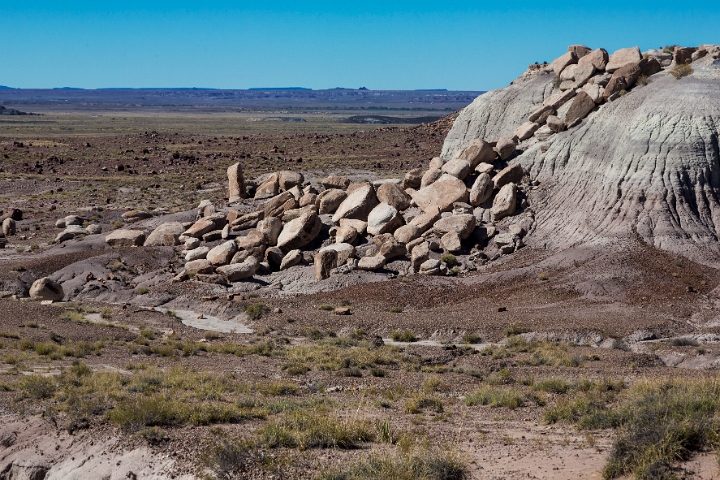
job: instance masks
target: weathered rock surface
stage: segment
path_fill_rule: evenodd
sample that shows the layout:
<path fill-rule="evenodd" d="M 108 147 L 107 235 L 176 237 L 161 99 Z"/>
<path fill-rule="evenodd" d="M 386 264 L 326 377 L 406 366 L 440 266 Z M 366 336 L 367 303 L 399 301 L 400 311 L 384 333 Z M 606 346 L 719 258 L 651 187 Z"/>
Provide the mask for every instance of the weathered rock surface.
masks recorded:
<path fill-rule="evenodd" d="M 430 185 L 416 192 L 413 199 L 418 206 L 425 212 L 433 211 L 437 208 L 441 211 L 447 211 L 452 209 L 453 202 L 466 202 L 468 198 L 467 188 L 463 182 L 454 176 L 446 174 Z"/>
<path fill-rule="evenodd" d="M 159 226 L 152 232 L 148 236 L 143 246 L 175 246 L 180 244 L 179 239 L 180 235 L 182 235 L 185 230 L 182 224 L 178 222 L 168 222 L 170 223 L 165 223 Z"/>
<path fill-rule="evenodd" d="M 107 235 L 105 240 L 108 245 L 121 247 L 142 246 L 145 240 L 145 232 L 138 230 L 130 230 L 120 229 L 114 231 Z"/>
<path fill-rule="evenodd" d="M 353 191 L 340 205 L 333 216 L 333 222 L 338 222 L 343 218 L 349 218 L 365 220 L 370 212 L 378 203 L 374 188 L 371 184 L 362 184 Z"/>
<path fill-rule="evenodd" d="M 492 180 L 495 189 L 500 189 L 504 186 L 509 183 L 513 183 L 517 184 L 521 181 L 524 175 L 523 168 L 518 164 L 514 164 L 505 168 L 499 172 L 494 176 Z"/>
<path fill-rule="evenodd" d="M 641 73 L 641 71 L 638 63 L 629 63 L 616 70 L 613 74 L 610 80 L 606 86 L 603 94 L 605 99 L 608 99 L 610 96 L 623 90 L 627 90 L 634 86 L 637 79 Z"/>
<path fill-rule="evenodd" d="M 618 50 L 611 55 L 605 69 L 607 72 L 612 73 L 624 66 L 630 64 L 636 64 L 640 62 L 642 58 L 642 54 L 639 48 L 637 47 L 625 48 Z"/>
<path fill-rule="evenodd" d="M 601 72 L 604 71 L 606 67 L 609 60 L 609 56 L 607 50 L 600 48 L 593 51 L 579 59 L 578 63 L 579 67 L 585 67 L 591 64 L 596 70 Z"/>
<path fill-rule="evenodd" d="M 494 184 L 490 176 L 486 173 L 480 173 L 470 189 L 469 198 L 470 205 L 476 207 L 488 200 L 492 194 L 494 186 Z"/>
<path fill-rule="evenodd" d="M 503 137 L 498 140 L 495 150 L 500 158 L 500 159 L 505 160 L 509 158 L 515 151 L 516 147 L 516 141 L 511 137 Z"/>
<path fill-rule="evenodd" d="M 578 120 L 585 118 L 596 106 L 595 101 L 584 91 L 580 91 L 572 100 L 569 108 L 565 114 L 564 121 L 567 125 L 571 125 Z"/>
<path fill-rule="evenodd" d="M 228 281 L 235 282 L 251 278 L 257 271 L 261 263 L 254 257 L 250 256 L 244 262 L 222 266 L 217 268 L 217 272 L 220 273 L 226 277 Z"/>
<path fill-rule="evenodd" d="M 17 229 L 15 220 L 11 218 L 7 218 L 2 221 L 2 232 L 6 237 L 15 235 Z"/>
<path fill-rule="evenodd" d="M 560 73 L 569 65 L 578 63 L 578 58 L 575 52 L 569 51 L 563 55 L 553 61 L 550 65 L 556 75 L 560 75 Z"/>
<path fill-rule="evenodd" d="M 467 161 L 470 165 L 471 169 L 473 169 L 480 163 L 484 162 L 489 163 L 493 163 L 497 156 L 491 144 L 481 139 L 473 139 L 466 148 L 458 152 L 454 158 Z"/>
<path fill-rule="evenodd" d="M 403 218 L 397 210 L 392 206 L 385 203 L 380 203 L 371 211 L 368 217 L 368 221 L 367 232 L 372 235 L 379 235 L 385 233 L 391 233 L 404 223 Z"/>
<path fill-rule="evenodd" d="M 230 203 L 238 202 L 247 197 L 243 172 L 242 168 L 239 163 L 237 163 L 230 166 L 227 171 L 228 181 L 228 198 Z"/>
<path fill-rule="evenodd" d="M 46 277 L 44 277 L 34 281 L 29 291 L 29 294 L 32 299 L 41 300 L 62 301 L 65 295 L 62 286 L 58 283 Z"/>
<path fill-rule="evenodd" d="M 282 231 L 278 237 L 277 246 L 284 251 L 298 249 L 303 247 L 315 239 L 322 229 L 322 222 L 316 213 L 310 212 L 303 214 L 299 217 L 285 224 Z"/>
<path fill-rule="evenodd" d="M 237 250 L 237 246 L 235 241 L 227 241 L 213 248 L 207 253 L 206 258 L 208 261 L 214 265 L 224 265 L 229 264 L 233 256 Z"/>
<path fill-rule="evenodd" d="M 471 165 L 468 161 L 459 158 L 455 158 L 444 164 L 441 170 L 444 174 L 448 174 L 453 176 L 461 180 L 463 180 L 471 170 Z"/>
<path fill-rule="evenodd" d="M 514 213 L 516 209 L 517 199 L 517 186 L 513 183 L 508 183 L 500 189 L 493 202 L 492 213 L 495 220 L 499 220 Z"/>
<path fill-rule="evenodd" d="M 454 232 L 459 236 L 461 240 L 468 238 L 475 228 L 476 220 L 473 214 L 460 214 L 442 218 L 435 223 L 434 228 L 437 231 L 443 234 L 450 232 Z"/>
<path fill-rule="evenodd" d="M 390 205 L 400 212 L 410 207 L 410 203 L 412 199 L 398 184 L 392 183 L 385 183 L 377 188 L 376 192 L 377 198 L 381 203 L 385 203 Z"/>

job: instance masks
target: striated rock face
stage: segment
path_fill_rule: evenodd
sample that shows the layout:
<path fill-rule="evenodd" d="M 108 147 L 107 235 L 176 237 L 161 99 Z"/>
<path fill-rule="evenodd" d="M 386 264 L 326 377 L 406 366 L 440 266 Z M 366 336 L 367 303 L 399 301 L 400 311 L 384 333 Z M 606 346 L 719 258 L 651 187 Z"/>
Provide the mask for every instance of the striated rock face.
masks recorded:
<path fill-rule="evenodd" d="M 696 73 L 678 80 L 663 72 L 655 74 L 646 86 L 640 86 L 614 101 L 603 105 L 578 126 L 555 134 L 545 143 L 528 144 L 522 154 L 514 158 L 511 163 L 520 165 L 545 188 L 529 194 L 529 201 L 536 213 L 536 226 L 530 241 L 548 247 L 563 248 L 582 242 L 608 242 L 637 235 L 650 244 L 704 262 L 714 259 L 720 251 L 720 150 L 718 143 L 720 123 L 720 66 L 701 58 L 692 66 Z M 553 94 L 552 75 L 538 75 L 481 96 L 460 113 L 443 146 L 442 157 L 448 159 L 466 147 L 475 138 L 493 139 L 507 136 L 526 120 L 528 115 Z M 631 60 L 639 61 L 636 49 L 614 56 L 617 70 Z"/>

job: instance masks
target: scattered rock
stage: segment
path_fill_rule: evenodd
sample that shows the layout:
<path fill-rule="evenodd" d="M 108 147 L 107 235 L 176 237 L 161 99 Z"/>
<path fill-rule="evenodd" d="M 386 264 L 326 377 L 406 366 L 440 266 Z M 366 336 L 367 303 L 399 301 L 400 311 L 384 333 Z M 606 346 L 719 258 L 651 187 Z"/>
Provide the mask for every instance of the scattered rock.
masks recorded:
<path fill-rule="evenodd" d="M 442 170 L 439 168 L 430 168 L 423 176 L 421 180 L 421 189 L 426 187 L 430 185 L 439 179 L 442 175 Z"/>
<path fill-rule="evenodd" d="M 96 235 L 102 233 L 102 228 L 100 225 L 96 224 L 91 224 L 86 227 L 87 234 L 92 235 Z"/>
<path fill-rule="evenodd" d="M 462 247 L 460 236 L 455 232 L 448 232 L 441 237 L 440 242 L 443 248 L 448 252 L 452 253 L 456 253 L 460 251 Z"/>
<path fill-rule="evenodd" d="M 331 270 L 337 266 L 337 251 L 330 249 L 323 249 L 314 256 L 314 272 L 317 280 L 321 280 L 329 278 Z"/>
<path fill-rule="evenodd" d="M 230 166 L 227 171 L 229 185 L 228 190 L 228 195 L 229 203 L 234 203 L 240 201 L 245 198 L 247 198 L 247 194 L 245 186 L 243 171 L 239 163 L 237 163 Z"/>
<path fill-rule="evenodd" d="M 278 237 L 277 246 L 286 251 L 302 248 L 315 239 L 322 229 L 322 221 L 316 213 L 312 212 L 308 212 L 303 214 L 299 217 L 285 224 L 282 231 Z"/>
<path fill-rule="evenodd" d="M 195 260 L 201 259 L 205 259 L 207 255 L 211 248 L 203 246 L 204 247 L 199 247 L 188 251 L 185 256 L 185 261 L 188 262 Z"/>
<path fill-rule="evenodd" d="M 29 291 L 29 294 L 32 299 L 39 300 L 62 301 L 64 297 L 64 292 L 62 286 L 58 283 L 46 277 L 44 277 L 34 281 Z"/>
<path fill-rule="evenodd" d="M 403 218 L 394 207 L 385 203 L 380 203 L 371 211 L 368 217 L 368 221 L 367 232 L 372 235 L 379 235 L 385 233 L 391 233 L 404 223 Z"/>
<path fill-rule="evenodd" d="M 529 121 L 519 126 L 514 132 L 514 136 L 518 138 L 519 141 L 522 141 L 532 137 L 535 132 L 540 128 L 540 124 Z"/>
<path fill-rule="evenodd" d="M 233 256 L 237 250 L 237 246 L 235 241 L 227 241 L 211 249 L 206 255 L 206 259 L 214 265 L 224 265 L 229 264 Z"/>
<path fill-rule="evenodd" d="M 283 226 L 282 220 L 276 217 L 266 217 L 265 219 L 260 221 L 256 227 L 258 231 L 264 235 L 268 245 L 275 245 L 277 241 L 279 235 L 282 230 Z"/>
<path fill-rule="evenodd" d="M 629 64 L 633 64 L 637 65 L 642 59 L 642 55 L 639 48 L 637 46 L 633 47 L 618 50 L 611 55 L 605 69 L 606 72 L 612 73 L 624 66 Z"/>
<path fill-rule="evenodd" d="M 425 212 L 434 211 L 438 208 L 441 212 L 451 210 L 453 203 L 458 202 L 466 202 L 468 199 L 468 192 L 464 183 L 456 177 L 446 174 L 432 184 L 417 191 L 413 197 L 414 202 Z"/>
<path fill-rule="evenodd" d="M 358 236 L 356 228 L 351 225 L 341 225 L 336 231 L 335 235 L 337 243 L 347 243 L 351 244 L 354 243 Z"/>
<path fill-rule="evenodd" d="M 351 183 L 349 179 L 345 177 L 339 176 L 329 176 L 322 179 L 320 183 L 327 189 L 337 189 L 346 190 Z"/>
<path fill-rule="evenodd" d="M 406 244 L 419 237 L 422 233 L 421 229 L 415 225 L 410 224 L 399 227 L 395 230 L 394 235 L 395 238 L 398 242 Z"/>
<path fill-rule="evenodd" d="M 7 237 L 16 235 L 16 231 L 17 229 L 15 220 L 11 218 L 6 218 L 2 223 L 2 232 L 6 238 Z"/>
<path fill-rule="evenodd" d="M 456 158 L 444 164 L 441 170 L 443 173 L 451 175 L 461 180 L 464 180 L 466 176 L 467 176 L 471 169 L 471 164 L 467 161 L 462 159 Z"/>
<path fill-rule="evenodd" d="M 473 169 L 481 162 L 493 163 L 497 156 L 491 144 L 481 139 L 474 139 L 469 143 L 467 147 L 460 151 L 454 158 L 467 161 L 470 165 L 471 169 Z"/>
<path fill-rule="evenodd" d="M 436 259 L 428 259 L 421 264 L 419 269 L 419 273 L 425 275 L 440 275 L 441 273 L 440 266 L 441 268 L 441 262 Z"/>
<path fill-rule="evenodd" d="M 304 181 L 304 177 L 302 173 L 294 171 L 286 171 L 288 170 L 278 172 L 278 179 L 279 187 L 281 191 L 290 191 L 294 187 L 298 187 L 302 185 Z M 296 198 L 300 198 L 299 192 Z"/>
<path fill-rule="evenodd" d="M 600 48 L 593 51 L 579 59 L 578 64 L 581 67 L 592 65 L 596 70 L 601 72 L 605 70 L 606 67 L 609 60 L 609 56 L 607 50 Z"/>
<path fill-rule="evenodd" d="M 203 274 L 211 274 L 215 272 L 215 268 L 211 262 L 206 259 L 198 259 L 186 263 L 184 269 L 189 274 L 194 274 L 198 273 Z"/>
<path fill-rule="evenodd" d="M 434 228 L 437 231 L 443 234 L 453 232 L 457 234 L 461 240 L 468 238 L 474 229 L 476 222 L 474 215 L 470 214 L 461 214 L 443 218 L 442 218 L 435 223 Z"/>
<path fill-rule="evenodd" d="M 559 118 L 553 115 L 547 118 L 547 124 L 546 126 L 550 128 L 553 132 L 558 133 L 564 131 L 567 127 L 565 123 Z"/>
<path fill-rule="evenodd" d="M 568 51 L 568 52 L 556 59 L 550 64 L 550 68 L 552 68 L 556 75 L 560 75 L 560 73 L 569 65 L 578 63 L 578 58 L 576 54 L 572 51 Z"/>
<path fill-rule="evenodd" d="M 254 257 L 250 256 L 244 262 L 222 266 L 217 268 L 217 272 L 225 276 L 229 282 L 235 282 L 251 278 L 257 271 L 261 263 Z"/>
<path fill-rule="evenodd" d="M 184 233 L 185 229 L 181 223 L 177 222 L 171 222 L 167 223 L 164 223 L 159 226 L 149 234 L 143 246 L 174 246 L 179 245 L 179 237 Z"/>
<path fill-rule="evenodd" d="M 603 96 L 607 99 L 614 94 L 621 92 L 623 90 L 627 90 L 634 86 L 641 72 L 640 68 L 638 63 L 631 63 L 623 66 L 616 70 L 613 74 L 605 89 Z"/>
<path fill-rule="evenodd" d="M 567 125 L 571 125 L 578 120 L 585 118 L 596 106 L 595 102 L 585 91 L 581 90 L 573 99 L 568 110 L 565 114 L 564 120 Z"/>
<path fill-rule="evenodd" d="M 125 222 L 130 223 L 146 219 L 152 217 L 152 214 L 148 212 L 140 210 L 131 210 L 126 212 L 121 216 Z M 67 218 L 66 221 L 67 224 Z"/>
<path fill-rule="evenodd" d="M 507 167 L 502 170 L 493 177 L 492 181 L 495 189 L 501 189 L 505 185 L 509 183 L 519 184 L 525 174 L 522 168 L 519 164 L 515 164 Z"/>
<path fill-rule="evenodd" d="M 420 188 L 422 180 L 423 174 L 422 168 L 415 168 L 406 173 L 403 182 L 403 189 L 411 188 L 416 189 Z"/>
<path fill-rule="evenodd" d="M 284 256 L 280 265 L 280 270 L 284 270 L 298 264 L 302 261 L 303 256 L 301 250 L 296 249 L 290 251 Z"/>
<path fill-rule="evenodd" d="M 400 212 L 410 207 L 411 197 L 398 185 L 394 183 L 384 183 L 377 188 L 376 194 L 379 201 L 390 205 Z"/>
<path fill-rule="evenodd" d="M 112 232 L 106 236 L 105 240 L 108 245 L 113 246 L 121 247 L 142 246 L 145 240 L 145 232 L 138 230 L 130 230 L 120 229 Z"/>
<path fill-rule="evenodd" d="M 517 197 L 517 188 L 515 183 L 508 183 L 501 188 L 494 200 L 491 212 L 495 220 L 499 220 L 503 218 L 514 214 L 516 209 Z"/>
<path fill-rule="evenodd" d="M 495 146 L 495 150 L 501 159 L 504 160 L 508 159 L 515 151 L 516 147 L 516 142 L 511 138 L 500 138 Z"/>
<path fill-rule="evenodd" d="M 337 223 L 341 218 L 351 218 L 363 220 L 366 219 L 371 210 L 377 205 L 378 201 L 373 186 L 368 183 L 360 185 L 353 191 L 348 196 L 340 205 L 333 216 L 332 220 Z"/>

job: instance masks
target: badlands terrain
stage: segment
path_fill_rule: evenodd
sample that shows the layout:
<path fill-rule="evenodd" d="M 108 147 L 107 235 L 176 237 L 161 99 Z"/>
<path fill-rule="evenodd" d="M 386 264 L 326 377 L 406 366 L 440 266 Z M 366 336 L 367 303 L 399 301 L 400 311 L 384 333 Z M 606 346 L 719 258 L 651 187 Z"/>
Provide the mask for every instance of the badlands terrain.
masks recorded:
<path fill-rule="evenodd" d="M 0 267 L 0 479 L 131 478 L 513 479 L 518 478 L 717 478 L 720 419 L 720 255 L 720 147 L 720 46 L 671 47 L 643 52 L 635 46 L 614 52 L 574 45 L 550 64 L 534 64 L 507 87 L 484 94 L 460 111 L 432 123 L 386 127 L 322 121 L 240 123 L 230 116 L 198 117 L 185 112 L 151 121 L 166 128 L 130 131 L 149 117 L 114 111 L 99 126 L 76 112 L 4 117 L 0 123 L 0 207 L 3 211 Z M 12 105 L 16 111 L 32 111 L 29 105 Z"/>

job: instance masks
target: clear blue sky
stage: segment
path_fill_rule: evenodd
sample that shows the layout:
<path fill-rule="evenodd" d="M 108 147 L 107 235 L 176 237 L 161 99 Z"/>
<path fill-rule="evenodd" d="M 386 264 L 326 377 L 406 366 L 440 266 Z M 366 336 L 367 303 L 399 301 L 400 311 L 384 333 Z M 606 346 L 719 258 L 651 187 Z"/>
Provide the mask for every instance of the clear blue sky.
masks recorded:
<path fill-rule="evenodd" d="M 0 85 L 25 88 L 72 87 L 196 87 L 235 88 L 303 86 L 317 89 L 339 87 L 381 89 L 446 88 L 456 90 L 484 90 L 505 86 L 534 61 L 550 61 L 564 52 L 568 44 L 579 43 L 610 50 L 639 44 L 642 50 L 668 44 L 720 43 L 720 1 L 550 2 L 357 0 L 351 1 L 146 1 L 0 0 Z"/>

